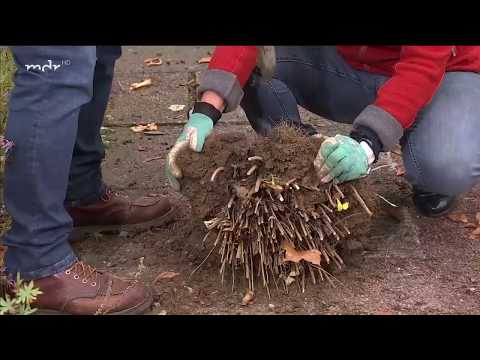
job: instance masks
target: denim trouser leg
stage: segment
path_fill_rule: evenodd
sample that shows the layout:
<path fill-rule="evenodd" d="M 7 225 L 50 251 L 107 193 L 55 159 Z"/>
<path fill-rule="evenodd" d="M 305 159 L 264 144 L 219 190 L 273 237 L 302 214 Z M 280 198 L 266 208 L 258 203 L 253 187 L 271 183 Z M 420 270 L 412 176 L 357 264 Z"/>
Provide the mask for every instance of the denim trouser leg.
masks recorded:
<path fill-rule="evenodd" d="M 67 204 L 72 205 L 93 203 L 98 200 L 104 192 L 105 186 L 102 180 L 101 164 L 105 155 L 105 151 L 100 132 L 109 98 L 112 84 L 115 62 L 121 54 L 121 46 L 97 46 L 97 61 L 94 74 L 93 95 L 91 101 L 81 107 L 79 118 L 77 136 L 73 153 L 66 199 Z"/>
<path fill-rule="evenodd" d="M 328 119 L 344 123 L 353 123 L 357 115 L 368 105 L 374 102 L 378 89 L 389 77 L 357 70 L 351 67 L 336 51 L 334 47 L 320 46 L 316 47 L 277 47 L 277 69 L 273 80 L 269 81 L 253 79 L 245 89 L 245 95 L 242 106 L 253 128 L 259 132 L 268 132 L 276 123 L 276 119 L 292 117 L 294 122 L 300 122 L 297 105 Z M 478 136 L 480 132 L 480 75 L 468 72 L 446 73 L 440 88 L 433 99 L 418 115 L 414 127 L 408 130 L 402 140 L 403 156 L 408 180 L 415 186 L 425 191 L 454 195 L 466 191 L 476 183 L 480 174 L 480 142 Z"/>
<path fill-rule="evenodd" d="M 354 118 L 361 112 L 366 105 L 374 101 L 377 89 L 387 77 L 357 71 L 344 61 L 333 46 L 325 46 L 309 47 L 302 46 L 298 47 L 276 47 L 277 63 L 275 75 L 271 81 L 266 81 L 254 74 L 245 88 L 245 95 L 241 105 L 254 129 L 261 134 L 267 133 L 281 121 L 286 119 L 295 124 L 301 123 L 297 105 L 326 118 L 336 121 L 347 123 L 352 123 Z"/>
<path fill-rule="evenodd" d="M 468 191 L 478 180 L 480 176 L 480 74 L 468 72 L 451 72 L 446 74 L 439 89 L 430 104 L 421 111 L 412 129 L 409 130 L 403 140 L 403 154 L 407 178 L 411 184 L 423 191 L 438 193 L 448 195 L 455 195 Z"/>
<path fill-rule="evenodd" d="M 64 207 L 65 198 L 73 149 L 76 139 L 78 118 L 81 106 L 91 100 L 93 79 L 96 58 L 96 50 L 94 46 L 40 46 L 36 47 L 12 47 L 17 68 L 15 83 L 10 99 L 6 138 L 16 143 L 9 154 L 6 165 L 5 180 L 5 199 L 7 211 L 12 216 L 12 226 L 5 236 L 5 243 L 8 247 L 6 258 L 7 270 L 11 273 L 20 272 L 25 279 L 34 279 L 48 276 L 61 271 L 70 266 L 76 259 L 68 242 L 68 237 L 72 227 L 72 221 Z M 61 65 L 55 69 L 51 67 L 40 67 L 46 64 Z M 26 65 L 41 65 L 27 70 Z"/>

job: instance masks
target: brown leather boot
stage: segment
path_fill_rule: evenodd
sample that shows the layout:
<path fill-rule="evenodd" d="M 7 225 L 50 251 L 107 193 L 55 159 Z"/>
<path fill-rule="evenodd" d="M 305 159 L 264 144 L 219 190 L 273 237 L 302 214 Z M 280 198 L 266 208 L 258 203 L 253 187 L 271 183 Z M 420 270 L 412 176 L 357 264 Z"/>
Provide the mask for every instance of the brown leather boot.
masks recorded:
<path fill-rule="evenodd" d="M 148 310 L 153 300 L 151 292 L 134 280 L 123 280 L 110 274 L 102 272 L 82 262 L 78 261 L 70 268 L 60 273 L 34 281 L 34 286 L 38 288 L 43 292 L 31 306 L 37 308 L 37 314 L 100 315 L 105 314 L 112 315 L 128 315 L 141 314 Z"/>
<path fill-rule="evenodd" d="M 174 218 L 175 208 L 167 198 L 143 197 L 131 202 L 127 197 L 118 195 L 108 188 L 106 192 L 98 202 L 87 206 L 72 207 L 67 209 L 74 222 L 74 227 L 93 232 L 98 231 L 114 230 L 135 225 L 142 225 L 142 227 L 163 225 Z"/>

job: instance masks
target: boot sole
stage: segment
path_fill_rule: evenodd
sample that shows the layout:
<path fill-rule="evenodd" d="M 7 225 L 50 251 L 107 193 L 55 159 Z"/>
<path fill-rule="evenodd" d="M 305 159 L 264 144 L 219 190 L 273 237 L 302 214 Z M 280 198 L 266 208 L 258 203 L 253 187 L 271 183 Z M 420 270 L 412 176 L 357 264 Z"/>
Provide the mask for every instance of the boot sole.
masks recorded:
<path fill-rule="evenodd" d="M 162 226 L 167 224 L 173 221 L 178 211 L 178 206 L 172 206 L 172 208 L 165 214 L 160 217 L 147 222 L 134 224 L 112 225 L 103 225 L 83 226 L 75 227 L 72 232 L 69 238 L 69 241 L 75 242 L 83 239 L 86 235 L 99 232 L 118 232 L 138 229 L 142 229 L 149 228 L 155 226 Z"/>
<path fill-rule="evenodd" d="M 148 293 L 145 301 L 133 307 L 121 311 L 105 314 L 108 315 L 141 315 L 148 311 L 153 303 L 153 297 L 152 293 L 150 289 L 148 289 Z M 40 309 L 33 314 L 38 315 L 73 315 L 71 314 L 55 310 Z"/>

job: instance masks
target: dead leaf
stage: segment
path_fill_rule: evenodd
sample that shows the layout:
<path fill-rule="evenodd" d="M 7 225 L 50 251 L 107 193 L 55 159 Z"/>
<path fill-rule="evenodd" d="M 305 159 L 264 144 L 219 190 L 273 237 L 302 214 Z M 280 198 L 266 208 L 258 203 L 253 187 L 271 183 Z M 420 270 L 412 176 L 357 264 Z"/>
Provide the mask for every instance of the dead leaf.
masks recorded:
<path fill-rule="evenodd" d="M 467 224 L 469 223 L 468 217 L 464 214 L 451 214 L 447 216 L 448 219 L 454 222 L 462 223 Z"/>
<path fill-rule="evenodd" d="M 158 130 L 158 126 L 154 123 L 153 122 L 145 125 L 142 124 L 130 127 L 130 129 L 134 132 L 135 132 L 152 131 Z"/>
<path fill-rule="evenodd" d="M 146 149 L 146 147 L 144 146 L 140 146 L 142 145 L 138 146 L 138 151 L 145 151 Z"/>
<path fill-rule="evenodd" d="M 161 58 L 157 57 L 153 58 L 149 58 L 144 60 L 145 65 L 149 67 L 153 66 L 157 66 L 162 65 L 163 62 Z"/>
<path fill-rule="evenodd" d="M 186 105 L 173 104 L 175 105 L 169 105 L 169 110 L 176 112 L 181 111 L 185 108 Z"/>
<path fill-rule="evenodd" d="M 167 311 L 165 310 L 160 311 L 157 315 L 159 315 L 163 316 L 167 315 Z"/>
<path fill-rule="evenodd" d="M 132 83 L 130 86 L 130 91 L 139 89 L 145 87 L 151 86 L 152 85 L 152 81 L 151 79 L 147 79 L 143 81 L 138 83 Z"/>
<path fill-rule="evenodd" d="M 471 234 L 476 236 L 479 235 L 480 235 L 480 227 L 479 227 L 475 229 Z"/>
<path fill-rule="evenodd" d="M 154 285 L 158 280 L 165 279 L 171 279 L 181 274 L 176 272 L 166 271 L 168 272 L 163 272 L 158 275 L 153 282 Z"/>
<path fill-rule="evenodd" d="M 469 224 L 465 224 L 464 227 L 467 228 L 476 229 L 477 227 L 477 225 L 472 223 L 467 223 Z"/>
<path fill-rule="evenodd" d="M 404 176 L 406 172 L 405 168 L 404 167 L 399 165 L 396 170 L 396 176 Z"/>
<path fill-rule="evenodd" d="M 285 251 L 285 261 L 291 261 L 297 263 L 303 260 L 307 261 L 313 264 L 320 266 L 321 260 L 321 253 L 319 250 L 315 249 L 300 251 L 296 250 L 291 243 L 285 241 L 282 245 L 282 247 Z"/>
<path fill-rule="evenodd" d="M 254 300 L 254 292 L 250 290 L 248 290 L 244 297 L 242 299 L 242 306 L 246 306 L 252 304 Z"/>
<path fill-rule="evenodd" d="M 205 57 L 200 58 L 197 62 L 200 64 L 207 63 L 209 63 L 211 61 L 211 57 L 209 56 Z"/>

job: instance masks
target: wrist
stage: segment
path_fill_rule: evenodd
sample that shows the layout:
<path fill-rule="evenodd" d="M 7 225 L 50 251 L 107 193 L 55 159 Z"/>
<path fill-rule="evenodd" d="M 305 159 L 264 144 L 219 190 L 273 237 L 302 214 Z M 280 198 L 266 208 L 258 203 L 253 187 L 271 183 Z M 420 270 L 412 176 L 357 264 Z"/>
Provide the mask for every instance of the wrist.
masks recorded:
<path fill-rule="evenodd" d="M 363 142 L 365 144 L 361 147 L 366 151 L 367 155 L 373 158 L 372 163 L 377 161 L 380 153 L 384 151 L 383 149 L 383 145 L 378 136 L 373 130 L 367 127 L 363 126 L 359 126 L 351 132 L 350 137 L 352 138 L 361 144 L 361 146 Z"/>
<path fill-rule="evenodd" d="M 196 102 L 191 112 L 190 116 L 197 113 L 197 114 L 201 114 L 206 116 L 212 120 L 214 126 L 220 119 L 222 114 L 216 107 L 209 103 L 205 102 Z"/>

